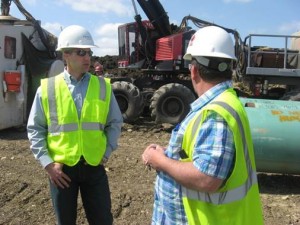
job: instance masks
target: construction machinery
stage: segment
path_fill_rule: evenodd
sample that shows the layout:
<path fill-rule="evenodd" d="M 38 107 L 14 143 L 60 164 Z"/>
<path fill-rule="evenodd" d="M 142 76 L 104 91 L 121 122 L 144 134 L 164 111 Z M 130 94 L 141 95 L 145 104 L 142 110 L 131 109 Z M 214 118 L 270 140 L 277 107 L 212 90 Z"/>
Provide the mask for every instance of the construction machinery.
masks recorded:
<path fill-rule="evenodd" d="M 195 30 L 188 26 L 189 21 L 198 28 L 210 25 L 218 26 L 223 28 L 233 35 L 235 41 L 237 61 L 235 73 L 235 79 L 240 85 L 235 87 L 241 96 L 269 99 L 299 100 L 299 56 L 299 35 L 272 35 L 250 34 L 243 42 L 237 30 L 223 27 L 219 25 L 190 16 L 184 17 L 179 27 L 169 23 L 168 16 L 159 0 L 137 1 L 149 19 L 144 21 L 137 12 L 137 8 L 134 0 L 133 5 L 136 13 L 135 22 L 122 25 L 118 27 L 119 41 L 119 60 L 118 65 L 122 76 L 114 79 L 114 88 L 125 122 L 133 122 L 139 117 L 145 107 L 149 107 L 151 115 L 157 123 L 169 123 L 176 124 L 185 116 L 189 109 L 189 105 L 196 97 L 189 79 L 188 61 L 182 59 L 189 41 Z M 285 47 L 281 49 L 264 46 L 252 46 L 256 37 L 264 37 L 270 39 L 282 39 Z M 288 49 L 287 43 L 295 43 L 293 49 Z"/>
<path fill-rule="evenodd" d="M 132 2 L 136 13 L 135 22 L 122 25 L 118 28 L 119 40 L 119 60 L 118 64 L 121 76 L 112 78 L 113 89 L 123 115 L 124 122 L 133 122 L 148 108 L 153 119 L 158 123 L 168 123 L 175 124 L 180 122 L 189 111 L 191 102 L 197 98 L 194 92 L 189 78 L 188 61 L 183 59 L 188 43 L 195 30 L 188 26 L 188 21 L 192 22 L 197 28 L 212 25 L 221 27 L 233 35 L 235 42 L 235 52 L 238 60 L 235 66 L 234 76 L 235 88 L 248 113 L 254 144 L 258 171 L 286 173 L 300 173 L 300 141 L 298 137 L 300 129 L 300 38 L 299 34 L 289 35 L 270 35 L 252 34 L 242 40 L 237 31 L 190 16 L 184 17 L 179 27 L 169 23 L 168 15 L 158 0 L 137 0 L 149 20 L 142 20 L 138 13 L 134 0 Z M 269 43 L 273 39 L 280 39 L 283 44 L 283 48 L 274 48 L 266 46 L 254 46 L 255 38 L 265 38 Z"/>
<path fill-rule="evenodd" d="M 238 32 L 232 29 L 222 27 L 234 36 L 237 60 L 234 78 L 237 84 L 235 87 L 244 105 L 249 118 L 253 140 L 257 167 L 257 171 L 279 173 L 300 174 L 300 139 L 298 138 L 300 127 L 300 64 L 299 60 L 300 40 L 299 32 L 293 35 L 269 35 L 251 34 L 242 41 Z M 113 89 L 123 115 L 125 122 L 133 122 L 148 108 L 153 119 L 158 123 L 168 123 L 175 124 L 181 121 L 189 110 L 189 104 L 197 97 L 193 90 L 189 77 L 188 62 L 182 59 L 189 41 L 195 31 L 187 25 L 189 20 L 198 28 L 210 25 L 218 25 L 189 16 L 183 18 L 182 23 L 178 26 L 170 24 L 167 14 L 158 0 L 137 0 L 149 20 L 142 20 L 140 15 L 136 13 L 136 22 L 125 24 L 119 27 L 119 75 L 111 78 Z M 0 93 L 0 130 L 11 127 L 17 127 L 25 125 L 30 107 L 36 90 L 42 78 L 54 76 L 63 70 L 63 62 L 55 51 L 57 39 L 52 34 L 41 28 L 40 21 L 35 20 L 23 7 L 18 0 L 1 0 L 0 31 Z M 283 48 L 274 48 L 266 46 L 254 46 L 254 38 L 264 37 L 268 40 L 276 38 L 283 39 Z M 9 15 L 10 2 L 14 2 L 27 20 L 20 20 Z"/>
<path fill-rule="evenodd" d="M 0 32 L 0 116 L 0 130 L 13 127 L 23 127 L 26 123 L 35 92 L 39 84 L 40 79 L 45 77 L 52 76 L 59 71 L 63 71 L 63 62 L 60 60 L 55 51 L 57 41 L 56 37 L 47 31 L 41 28 L 40 21 L 36 20 L 29 12 L 27 12 L 18 0 L 1 0 Z M 11 2 L 14 2 L 22 14 L 25 16 L 26 20 L 21 20 L 14 17 L 9 14 L 10 10 Z"/>

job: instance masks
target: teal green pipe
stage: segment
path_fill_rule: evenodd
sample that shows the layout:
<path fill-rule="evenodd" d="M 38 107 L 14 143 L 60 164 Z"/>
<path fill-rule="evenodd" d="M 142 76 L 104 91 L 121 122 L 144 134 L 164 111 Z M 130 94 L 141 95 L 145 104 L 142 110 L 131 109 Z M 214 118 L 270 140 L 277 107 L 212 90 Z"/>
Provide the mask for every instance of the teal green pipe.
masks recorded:
<path fill-rule="evenodd" d="M 253 140 L 256 164 L 258 172 L 281 173 L 284 174 L 300 174 L 300 101 L 293 101 L 271 100 L 260 99 L 240 98 L 245 107 L 249 120 Z"/>

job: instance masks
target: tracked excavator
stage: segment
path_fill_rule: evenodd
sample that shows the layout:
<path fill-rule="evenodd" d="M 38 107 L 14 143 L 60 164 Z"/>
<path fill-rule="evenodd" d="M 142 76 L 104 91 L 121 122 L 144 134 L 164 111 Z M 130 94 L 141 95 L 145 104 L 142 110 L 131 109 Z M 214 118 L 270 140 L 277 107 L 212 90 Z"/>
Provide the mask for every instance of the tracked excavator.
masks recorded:
<path fill-rule="evenodd" d="M 249 118 L 253 138 L 258 172 L 266 172 L 300 174 L 300 62 L 300 32 L 292 35 L 273 35 L 249 34 L 243 41 L 237 31 L 190 16 L 184 17 L 180 25 L 170 24 L 168 16 L 159 0 L 136 0 L 148 18 L 142 21 L 134 0 L 132 0 L 133 6 L 136 13 L 135 22 L 125 24 L 118 27 L 119 49 L 119 58 L 118 65 L 120 72 L 118 76 L 112 78 L 113 89 L 123 115 L 124 121 L 130 123 L 142 116 L 146 108 L 157 123 L 168 123 L 175 124 L 180 122 L 188 112 L 190 103 L 197 97 L 194 92 L 189 79 L 188 61 L 184 60 L 183 57 L 189 41 L 195 30 L 187 25 L 190 20 L 197 29 L 210 25 L 218 26 L 223 28 L 232 35 L 235 42 L 235 51 L 238 61 L 235 66 L 234 79 L 236 83 L 235 89 L 244 105 Z M 267 40 L 280 39 L 283 44 L 283 48 L 274 48 L 266 46 L 254 46 L 255 38 L 263 38 Z"/>

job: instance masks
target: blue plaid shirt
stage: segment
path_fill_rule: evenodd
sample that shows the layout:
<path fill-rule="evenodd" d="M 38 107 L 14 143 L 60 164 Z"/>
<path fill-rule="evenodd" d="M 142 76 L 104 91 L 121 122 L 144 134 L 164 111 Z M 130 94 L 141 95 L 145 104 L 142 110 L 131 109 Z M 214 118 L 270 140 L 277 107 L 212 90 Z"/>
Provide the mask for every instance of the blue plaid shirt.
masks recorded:
<path fill-rule="evenodd" d="M 214 112 L 210 112 L 207 117 L 202 126 L 197 137 L 193 157 L 193 164 L 202 173 L 225 180 L 231 172 L 233 159 L 235 154 L 233 139 L 233 135 L 224 119 L 221 116 Z M 152 220 L 152 225 L 183 225 L 188 224 L 186 218 L 182 201 L 181 185 L 179 184 L 167 174 L 163 172 L 158 172 L 156 179 L 154 201 L 154 206 Z M 206 92 L 191 104 L 191 111 L 182 122 L 173 129 L 169 143 L 165 153 L 167 157 L 178 160 L 180 159 L 178 152 L 181 150 L 182 142 L 184 133 L 189 122 L 195 115 L 195 114 L 216 97 L 232 85 L 230 81 L 226 81 L 215 86 Z"/>

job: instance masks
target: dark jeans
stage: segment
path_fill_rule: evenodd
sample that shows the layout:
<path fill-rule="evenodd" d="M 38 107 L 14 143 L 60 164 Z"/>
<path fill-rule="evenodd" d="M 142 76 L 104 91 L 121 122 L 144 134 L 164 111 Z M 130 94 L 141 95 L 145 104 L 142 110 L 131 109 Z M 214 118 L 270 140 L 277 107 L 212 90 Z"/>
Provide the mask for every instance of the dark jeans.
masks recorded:
<path fill-rule="evenodd" d="M 62 189 L 60 188 L 56 188 L 50 181 L 50 191 L 58 225 L 76 225 L 77 211 L 77 205 L 78 193 L 80 192 L 84 209 L 86 214 L 87 219 L 90 225 L 112 225 L 113 219 L 111 212 L 111 202 L 110 193 L 107 175 L 103 165 L 95 166 L 87 165 L 84 161 L 80 161 L 77 165 L 71 167 L 64 165 L 63 170 L 71 179 L 70 187 Z"/>

